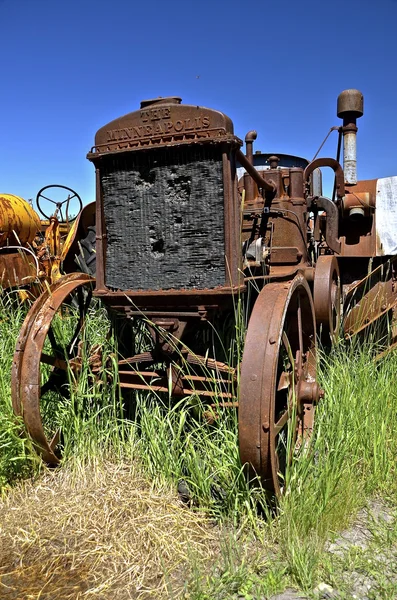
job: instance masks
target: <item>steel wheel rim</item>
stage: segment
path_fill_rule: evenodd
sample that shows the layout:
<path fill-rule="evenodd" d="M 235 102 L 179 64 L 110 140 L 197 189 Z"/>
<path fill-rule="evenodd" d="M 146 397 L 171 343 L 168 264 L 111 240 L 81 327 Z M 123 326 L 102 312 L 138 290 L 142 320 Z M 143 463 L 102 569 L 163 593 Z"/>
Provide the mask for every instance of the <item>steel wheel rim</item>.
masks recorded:
<path fill-rule="evenodd" d="M 80 273 L 67 276 L 58 282 L 38 298 L 30 310 L 25 320 L 18 340 L 12 368 L 12 397 L 13 407 L 16 414 L 23 417 L 25 427 L 34 444 L 37 451 L 48 464 L 57 464 L 61 461 L 55 447 L 58 445 L 57 432 L 49 439 L 44 426 L 40 408 L 43 388 L 42 381 L 42 367 L 48 359 L 53 360 L 49 378 L 57 376 L 56 370 L 66 370 L 66 365 L 61 364 L 61 357 L 56 356 L 56 350 L 50 358 L 43 353 L 47 341 L 52 335 L 50 330 L 55 315 L 67 298 L 74 292 L 86 286 L 91 288 L 94 281 L 91 277 Z M 73 335 L 78 335 L 85 325 L 83 320 L 80 326 L 79 332 L 75 331 Z M 86 301 L 88 308 L 89 297 Z"/>
<path fill-rule="evenodd" d="M 315 323 L 314 310 L 309 287 L 302 276 L 297 276 L 292 282 L 268 284 L 262 290 L 255 304 L 248 328 L 241 370 L 239 406 L 239 435 L 240 457 L 243 464 L 248 464 L 248 471 L 251 477 L 255 475 L 260 477 L 263 487 L 273 494 L 281 495 L 286 466 L 290 462 L 295 445 L 310 434 L 313 426 L 314 416 L 313 402 L 307 396 L 307 388 L 317 395 L 315 379 L 316 370 L 315 359 Z M 290 456 L 286 447 L 282 465 L 279 441 L 288 432 L 290 443 Z M 289 360 L 294 356 L 294 363 L 288 371 L 281 365 L 287 355 Z M 298 317 L 294 318 L 294 312 L 299 304 L 302 324 L 298 325 Z M 295 411 L 296 421 L 291 423 Z"/>

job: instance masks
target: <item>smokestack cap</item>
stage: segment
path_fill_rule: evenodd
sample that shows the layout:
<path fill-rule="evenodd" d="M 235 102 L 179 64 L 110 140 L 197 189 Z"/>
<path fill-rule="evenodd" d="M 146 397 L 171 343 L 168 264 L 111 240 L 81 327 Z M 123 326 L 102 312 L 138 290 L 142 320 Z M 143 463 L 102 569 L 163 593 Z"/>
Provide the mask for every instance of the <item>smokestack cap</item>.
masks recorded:
<path fill-rule="evenodd" d="M 170 97 L 160 97 L 152 99 L 142 100 L 140 104 L 140 108 L 142 109 L 156 104 L 181 104 L 182 99 L 180 97 L 172 96 Z"/>
<path fill-rule="evenodd" d="M 337 104 L 337 117 L 342 118 L 349 115 L 355 118 L 360 118 L 363 114 L 363 103 L 364 105 L 363 94 L 359 90 L 353 89 L 349 89 L 341 92 L 338 97 Z"/>

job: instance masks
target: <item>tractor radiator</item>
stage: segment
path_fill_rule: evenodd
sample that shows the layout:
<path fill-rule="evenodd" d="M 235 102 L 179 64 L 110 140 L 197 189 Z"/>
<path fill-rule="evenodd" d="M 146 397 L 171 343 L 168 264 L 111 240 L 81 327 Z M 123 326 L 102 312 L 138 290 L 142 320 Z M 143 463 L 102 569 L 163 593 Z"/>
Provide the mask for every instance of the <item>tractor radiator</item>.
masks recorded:
<path fill-rule="evenodd" d="M 219 147 L 192 146 L 124 153 L 107 158 L 101 168 L 101 180 L 107 237 L 105 281 L 108 288 L 119 290 L 207 289 L 225 285 L 226 276 L 224 227 L 224 201 L 222 155 Z"/>

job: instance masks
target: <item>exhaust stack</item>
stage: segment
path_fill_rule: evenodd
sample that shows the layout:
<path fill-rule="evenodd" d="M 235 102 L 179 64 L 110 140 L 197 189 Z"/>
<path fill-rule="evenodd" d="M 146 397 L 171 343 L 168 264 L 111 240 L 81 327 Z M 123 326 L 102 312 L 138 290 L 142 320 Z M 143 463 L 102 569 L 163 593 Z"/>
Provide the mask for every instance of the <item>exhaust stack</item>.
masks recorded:
<path fill-rule="evenodd" d="M 343 165 L 346 185 L 354 185 L 357 183 L 356 152 L 356 137 L 357 129 L 356 120 L 363 115 L 363 96 L 360 91 L 353 89 L 344 90 L 338 97 L 337 104 L 337 116 L 343 119 L 343 125 L 342 129 L 344 140 Z"/>

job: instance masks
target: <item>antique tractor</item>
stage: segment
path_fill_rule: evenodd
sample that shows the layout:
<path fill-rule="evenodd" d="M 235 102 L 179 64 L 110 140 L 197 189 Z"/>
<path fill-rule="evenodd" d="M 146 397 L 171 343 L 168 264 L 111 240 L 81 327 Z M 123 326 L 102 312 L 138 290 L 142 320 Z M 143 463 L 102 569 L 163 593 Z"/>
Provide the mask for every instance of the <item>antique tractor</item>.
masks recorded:
<path fill-rule="evenodd" d="M 89 228 L 95 225 L 94 203 L 84 208 L 80 196 L 71 189 L 61 185 L 49 185 L 41 189 L 36 196 L 37 211 L 45 218 L 40 221 L 40 216 L 27 201 L 18 196 L 0 193 L 0 289 L 27 288 L 33 293 L 32 285 L 41 290 L 44 281 L 54 283 L 64 273 L 76 270 L 76 266 L 86 270 L 83 246 L 79 245 L 80 240 L 84 243 Z"/>
<path fill-rule="evenodd" d="M 316 332 L 331 342 L 339 333 L 344 303 L 344 336 L 354 336 L 385 316 L 392 319 L 396 302 L 394 257 L 397 243 L 397 229 L 391 226 L 397 203 L 397 178 L 356 182 L 356 119 L 363 114 L 363 96 L 356 90 L 347 90 L 338 97 L 338 116 L 342 117 L 337 158 L 318 158 L 310 162 L 294 156 L 254 153 L 255 131 L 247 133 L 245 154 L 241 151 L 242 141 L 234 134 L 232 121 L 220 111 L 182 104 L 179 97 L 160 98 L 142 102 L 140 109 L 109 123 L 96 133 L 95 144 L 88 155 L 96 170 L 96 282 L 87 274 L 68 274 L 38 298 L 25 321 L 16 347 L 12 377 L 12 393 L 15 412 L 23 416 L 27 430 L 45 462 L 58 464 L 60 432 L 44 429 L 39 406 L 44 394 L 55 392 L 57 376 L 71 367 L 78 375 L 79 345 L 91 295 L 102 300 L 117 327 L 121 349 L 118 362 L 119 383 L 123 390 L 140 390 L 179 397 L 199 396 L 208 407 L 207 419 L 217 420 L 217 407 L 238 409 L 240 457 L 251 476 L 258 475 L 266 489 L 278 495 L 283 486 L 283 475 L 292 451 L 287 451 L 287 437 L 292 435 L 293 444 L 300 445 L 313 428 L 314 407 L 322 395 L 316 377 Z M 249 317 L 242 360 L 232 366 L 217 354 L 211 336 L 199 335 L 236 316 L 236 307 L 243 298 Z M 68 345 L 57 345 L 51 320 L 74 297 L 78 297 L 80 316 Z M 320 168 L 330 167 L 335 174 L 333 197 L 323 197 Z M 141 349 L 135 332 L 142 323 L 152 342 Z M 395 331 L 389 327 L 388 344 L 394 344 Z M 338 162 L 343 138 L 344 168 Z"/>
<path fill-rule="evenodd" d="M 37 279 L 40 269 L 36 253 L 32 245 L 41 227 L 40 218 L 27 201 L 17 196 L 8 194 L 0 194 L 0 284 L 2 289 L 10 288 L 28 285 Z"/>

